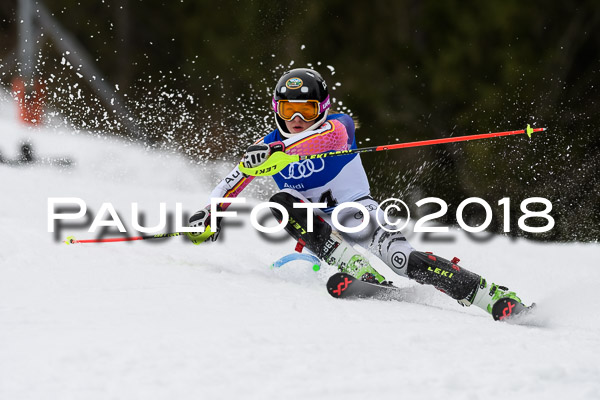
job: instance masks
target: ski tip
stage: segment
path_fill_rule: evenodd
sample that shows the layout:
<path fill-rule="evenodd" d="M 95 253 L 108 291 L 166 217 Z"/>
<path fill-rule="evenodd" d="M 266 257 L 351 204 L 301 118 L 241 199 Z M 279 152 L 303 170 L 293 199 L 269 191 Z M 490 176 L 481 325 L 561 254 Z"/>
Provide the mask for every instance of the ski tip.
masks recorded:
<path fill-rule="evenodd" d="M 536 308 L 536 303 L 532 303 L 529 307 L 512 298 L 502 298 L 496 302 L 492 308 L 492 316 L 495 321 L 503 321 L 517 323 L 523 321 L 523 318 L 530 313 Z"/>
<path fill-rule="evenodd" d="M 74 236 L 68 236 L 64 242 L 65 243 L 68 245 L 71 244 L 75 244 L 77 242 Z"/>
<path fill-rule="evenodd" d="M 517 313 L 517 314 L 503 320 L 507 323 L 512 325 L 516 325 L 542 328 L 548 326 L 548 319 L 543 313 L 539 313 L 536 303 L 532 303 L 531 305 L 526 307 L 521 311 Z"/>
<path fill-rule="evenodd" d="M 327 286 L 328 292 L 332 297 L 337 298 L 341 298 L 346 296 L 345 291 L 355 282 L 355 278 L 347 274 L 338 272 L 333 275 L 328 279 Z"/>

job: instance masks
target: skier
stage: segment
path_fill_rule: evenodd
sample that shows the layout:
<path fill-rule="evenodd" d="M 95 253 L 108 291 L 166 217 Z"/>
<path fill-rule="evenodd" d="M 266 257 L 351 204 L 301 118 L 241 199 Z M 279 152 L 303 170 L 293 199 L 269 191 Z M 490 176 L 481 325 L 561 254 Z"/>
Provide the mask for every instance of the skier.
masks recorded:
<path fill-rule="evenodd" d="M 379 258 L 397 274 L 437 288 L 465 306 L 474 305 L 491 314 L 496 319 L 502 319 L 511 314 L 513 307 L 506 306 L 507 302 L 521 304 L 519 297 L 508 288 L 487 282 L 484 278 L 457 265 L 458 259 L 448 260 L 433 254 L 415 250 L 401 232 L 392 232 L 372 223 L 368 228 L 356 233 L 342 233 L 332 228 L 331 215 L 336 205 L 346 202 L 358 202 L 370 212 L 370 221 L 376 221 L 377 212 L 382 213 L 377 201 L 372 198 L 367 177 L 358 154 L 306 160 L 291 164 L 273 177 L 280 190 L 271 197 L 270 201 L 282 205 L 290 216 L 285 229 L 290 235 L 322 260 L 361 280 L 380 285 L 389 285 L 385 278 L 372 267 L 367 259 L 353 248 L 353 244 L 359 244 Z M 275 88 L 272 103 L 277 128 L 248 148 L 242 160 L 243 167 L 251 168 L 261 165 L 273 153 L 278 151 L 301 155 L 344 150 L 356 148 L 355 125 L 352 118 L 345 114 L 330 114 L 330 99 L 326 83 L 319 73 L 310 69 L 298 68 L 285 73 L 279 80 Z M 243 174 L 237 166 L 218 184 L 211 194 L 213 198 L 236 197 L 254 177 Z M 338 214 L 338 220 L 348 227 L 361 225 L 364 216 L 354 208 L 345 208 Z M 209 206 L 192 215 L 188 226 L 209 229 L 211 212 Z M 326 207 L 316 212 L 293 206 L 300 203 L 325 203 Z M 196 243 L 207 238 L 200 233 L 189 233 L 190 239 Z M 283 217 L 279 209 L 270 208 L 280 222 Z M 218 225 L 209 240 L 217 240 L 220 230 Z M 309 233 L 307 217 L 313 217 L 313 230 Z M 218 204 L 218 209 L 225 209 L 229 204 Z"/>

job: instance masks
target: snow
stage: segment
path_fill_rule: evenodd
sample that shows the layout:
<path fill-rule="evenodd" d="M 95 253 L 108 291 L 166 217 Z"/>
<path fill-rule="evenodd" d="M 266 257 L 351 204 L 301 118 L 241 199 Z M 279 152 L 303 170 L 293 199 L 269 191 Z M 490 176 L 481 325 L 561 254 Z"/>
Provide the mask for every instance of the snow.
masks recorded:
<path fill-rule="evenodd" d="M 47 202 L 49 197 L 77 197 L 84 200 L 93 214 L 105 201 L 114 204 L 127 228 L 131 228 L 130 202 L 138 202 L 147 216 L 146 226 L 158 223 L 158 204 L 165 201 L 170 212 L 179 201 L 188 213 L 204 205 L 223 165 L 211 171 L 170 153 L 145 151 L 142 147 L 85 133 L 76 134 L 60 129 L 23 127 L 16 121 L 13 103 L 2 96 L 0 100 L 0 151 L 6 157 L 16 158 L 21 141 L 29 140 L 38 154 L 47 157 L 69 156 L 75 162 L 72 168 L 48 165 L 0 166 L 1 197 L 0 234 L 0 399 L 394 399 L 482 399 L 493 398 L 530 399 L 553 398 L 600 399 L 600 323 L 596 286 L 600 280 L 598 244 L 543 244 L 497 236 L 478 243 L 460 231 L 451 231 L 452 242 L 433 242 L 412 233 L 410 240 L 416 247 L 447 257 L 460 256 L 461 265 L 514 290 L 528 303 L 535 301 L 540 308 L 529 326 L 499 323 L 478 309 L 463 308 L 437 290 L 404 280 L 380 264 L 376 264 L 384 275 L 406 290 L 407 301 L 335 300 L 327 294 L 323 284 L 332 269 L 325 265 L 318 273 L 300 261 L 272 271 L 268 266 L 278 258 L 293 251 L 294 243 L 283 235 L 269 241 L 250 228 L 248 207 L 239 207 L 242 223 L 228 222 L 218 242 L 194 246 L 181 237 L 148 242 L 64 245 L 47 230 Z M 60 231 L 60 240 L 73 233 L 79 239 L 96 237 L 79 226 Z"/>

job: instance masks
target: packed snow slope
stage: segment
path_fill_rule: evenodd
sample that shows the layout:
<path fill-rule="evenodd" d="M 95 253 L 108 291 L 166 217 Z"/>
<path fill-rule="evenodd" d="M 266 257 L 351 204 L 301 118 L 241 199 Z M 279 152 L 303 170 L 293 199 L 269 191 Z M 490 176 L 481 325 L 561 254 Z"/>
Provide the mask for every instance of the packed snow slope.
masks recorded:
<path fill-rule="evenodd" d="M 194 246 L 181 237 L 150 242 L 65 245 L 48 232 L 48 197 L 77 197 L 85 201 L 93 218 L 104 202 L 112 202 L 128 229 L 132 229 L 131 202 L 138 202 L 148 227 L 158 223 L 160 201 L 173 213 L 178 201 L 188 214 L 205 205 L 223 167 L 199 167 L 173 154 L 146 151 L 142 147 L 83 133 L 20 126 L 12 103 L 5 99 L 0 102 L 0 150 L 5 158 L 17 158 L 20 144 L 29 140 L 38 158 L 67 156 L 74 162 L 69 168 L 48 162 L 19 166 L 0 165 L 0 399 L 362 399 L 591 399 L 600 399 L 600 321 L 597 290 L 600 279 L 598 244 L 542 244 L 500 237 L 477 242 L 458 230 L 446 235 L 451 241 L 427 241 L 421 236 L 408 234 L 414 246 L 447 257 L 459 256 L 462 265 L 518 292 L 526 303 L 534 301 L 539 305 L 535 318 L 526 326 L 495 322 L 479 309 L 464 308 L 435 289 L 404 280 L 378 264 L 385 276 L 405 288 L 407 301 L 333 300 L 323 286 L 332 269 L 325 266 L 318 272 L 299 262 L 274 271 L 268 266 L 278 258 L 293 251 L 294 243 L 279 233 L 274 241 L 265 239 L 250 227 L 248 210 L 240 206 L 240 223 L 228 222 L 218 242 Z M 59 233 L 60 240 L 73 233 L 78 239 L 95 238 L 81 219 Z"/>

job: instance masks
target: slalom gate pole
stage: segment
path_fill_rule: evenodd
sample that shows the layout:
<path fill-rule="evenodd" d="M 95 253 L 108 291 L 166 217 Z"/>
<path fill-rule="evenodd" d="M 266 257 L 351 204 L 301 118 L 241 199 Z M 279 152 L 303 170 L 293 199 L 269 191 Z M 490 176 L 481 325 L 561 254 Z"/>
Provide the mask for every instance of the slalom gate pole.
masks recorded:
<path fill-rule="evenodd" d="M 239 165 L 240 171 L 249 176 L 267 176 L 277 174 L 291 163 L 310 159 L 323 158 L 327 157 L 347 155 L 370 152 L 384 151 L 405 148 L 418 147 L 446 143 L 460 142 L 520 134 L 527 134 L 531 139 L 531 134 L 535 132 L 543 132 L 547 128 L 531 128 L 529 123 L 525 129 L 510 131 L 454 137 L 403 143 L 362 148 L 321 153 L 309 155 L 291 155 L 280 152 L 275 152 L 262 164 L 256 167 L 250 168 L 246 168 L 240 163 Z"/>

